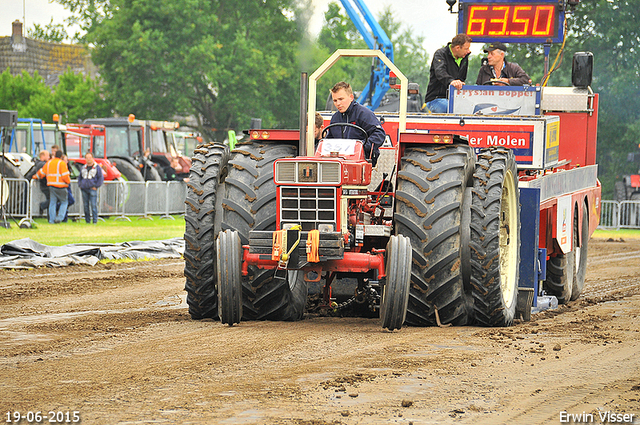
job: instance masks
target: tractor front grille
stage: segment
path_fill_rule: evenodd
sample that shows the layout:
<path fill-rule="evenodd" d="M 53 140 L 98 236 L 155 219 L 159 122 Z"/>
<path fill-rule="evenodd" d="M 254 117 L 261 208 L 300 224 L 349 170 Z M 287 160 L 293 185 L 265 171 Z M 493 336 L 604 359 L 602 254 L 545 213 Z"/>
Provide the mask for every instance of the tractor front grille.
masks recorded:
<path fill-rule="evenodd" d="M 300 224 L 305 231 L 317 229 L 319 224 L 332 224 L 335 230 L 337 222 L 336 215 L 336 187 L 286 187 L 279 187 L 280 195 L 281 227 L 286 223 L 291 223 Z"/>

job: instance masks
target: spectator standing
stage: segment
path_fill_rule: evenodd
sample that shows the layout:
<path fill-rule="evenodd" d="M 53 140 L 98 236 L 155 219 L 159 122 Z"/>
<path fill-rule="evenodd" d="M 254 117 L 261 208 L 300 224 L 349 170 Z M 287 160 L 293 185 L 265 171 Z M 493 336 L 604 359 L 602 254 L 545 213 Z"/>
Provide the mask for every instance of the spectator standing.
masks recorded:
<path fill-rule="evenodd" d="M 68 199 L 67 210 L 62 221 L 66 223 L 68 220 L 68 212 L 70 207 L 75 204 L 75 200 L 71 188 L 70 184 L 67 188 L 67 195 Z M 67 165 L 67 167 L 70 173 L 70 178 L 76 176 L 72 176 L 73 169 L 69 167 L 69 161 L 67 155 L 63 153 L 62 159 Z M 56 204 L 56 211 L 58 211 L 60 207 L 60 203 L 59 200 Z"/>
<path fill-rule="evenodd" d="M 447 95 L 450 84 L 460 91 L 466 79 L 468 68 L 468 57 L 470 53 L 470 45 L 472 38 L 465 34 L 461 33 L 456 35 L 447 45 L 437 50 L 434 54 L 430 69 L 430 76 L 425 99 L 426 107 L 433 113 L 446 113 L 448 108 Z"/>
<path fill-rule="evenodd" d="M 48 150 L 41 150 L 39 153 L 39 159 L 32 168 L 33 169 L 29 170 L 25 176 L 25 178 L 29 180 L 33 178 L 36 173 L 51 159 Z M 43 211 L 47 209 L 50 201 L 50 197 L 49 190 L 46 179 L 40 179 L 39 182 L 41 191 L 45 197 L 45 201 L 42 201 L 39 205 L 39 215 L 43 215 Z"/>
<path fill-rule="evenodd" d="M 84 209 L 84 215 L 86 223 L 97 223 L 98 218 L 97 197 L 99 187 L 104 183 L 104 176 L 101 168 L 95 161 L 92 153 L 88 151 L 85 155 L 86 163 L 82 168 L 78 177 L 78 185 L 80 188 L 82 193 Z"/>
<path fill-rule="evenodd" d="M 67 189 L 70 183 L 70 178 L 67 165 L 62 159 L 63 153 L 61 150 L 57 150 L 54 157 L 45 164 L 33 177 L 39 179 L 46 178 L 50 194 L 50 200 L 48 212 L 49 223 L 60 223 L 66 215 L 68 202 L 67 193 Z M 60 201 L 60 208 L 56 215 L 56 203 Z"/>

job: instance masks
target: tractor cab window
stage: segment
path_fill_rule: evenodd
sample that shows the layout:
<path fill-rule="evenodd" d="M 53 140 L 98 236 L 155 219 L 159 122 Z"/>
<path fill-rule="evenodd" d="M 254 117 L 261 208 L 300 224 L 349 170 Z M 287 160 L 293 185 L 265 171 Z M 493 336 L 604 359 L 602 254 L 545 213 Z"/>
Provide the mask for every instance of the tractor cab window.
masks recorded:
<path fill-rule="evenodd" d="M 66 133 L 66 152 L 67 156 L 71 159 L 77 159 L 82 157 L 81 152 L 81 147 L 80 149 L 82 139 L 86 139 L 88 141 L 88 137 L 82 137 L 78 135 L 74 134 Z"/>
<path fill-rule="evenodd" d="M 82 137 L 80 141 L 80 150 L 79 155 L 83 158 L 85 154 L 90 151 L 91 147 L 91 139 L 88 137 Z"/>
<path fill-rule="evenodd" d="M 180 156 L 174 142 L 170 140 L 169 143 L 169 152 L 171 156 L 175 158 L 176 157 Z"/>
<path fill-rule="evenodd" d="M 10 147 L 10 151 L 15 153 L 28 152 L 27 134 L 27 130 L 19 129 L 21 130 L 16 129 L 14 133 L 14 137 Z M 9 146 L 6 147 L 9 149 Z"/>
<path fill-rule="evenodd" d="M 156 153 L 167 153 L 166 142 L 165 144 L 164 133 L 162 130 L 151 130 L 150 133 L 150 146 L 151 152 Z"/>
<path fill-rule="evenodd" d="M 129 151 L 128 144 L 128 129 L 125 127 L 106 127 L 106 138 L 107 144 L 106 151 L 107 157 L 116 156 L 128 156 Z"/>
<path fill-rule="evenodd" d="M 56 134 L 55 130 L 44 130 L 43 132 L 39 129 L 34 128 L 33 136 L 34 138 L 34 142 L 36 153 L 43 149 L 48 149 L 49 151 L 54 144 L 60 144 L 60 140 L 56 140 Z M 44 142 L 42 139 L 42 134 L 44 131 Z"/>
<path fill-rule="evenodd" d="M 99 158 L 104 158 L 105 156 L 105 136 L 100 135 L 98 136 L 94 136 L 93 151 L 94 157 Z"/>

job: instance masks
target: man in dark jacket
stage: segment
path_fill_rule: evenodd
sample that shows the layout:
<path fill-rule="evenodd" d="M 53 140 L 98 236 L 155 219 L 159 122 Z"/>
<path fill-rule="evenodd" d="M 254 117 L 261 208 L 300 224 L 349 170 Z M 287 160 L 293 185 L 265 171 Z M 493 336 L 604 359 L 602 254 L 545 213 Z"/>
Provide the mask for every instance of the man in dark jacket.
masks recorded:
<path fill-rule="evenodd" d="M 458 34 L 445 46 L 437 50 L 434 54 L 430 69 L 430 77 L 425 99 L 426 106 L 432 113 L 446 113 L 448 105 L 447 99 L 447 95 L 450 85 L 457 89 L 461 89 L 467 77 L 468 63 L 468 57 L 470 50 L 471 37 L 465 34 Z"/>
<path fill-rule="evenodd" d="M 95 161 L 92 153 L 88 152 L 85 155 L 86 163 L 82 168 L 78 177 L 78 185 L 82 193 L 84 208 L 84 215 L 86 223 L 91 223 L 93 218 L 93 224 L 97 223 L 98 218 L 97 197 L 98 188 L 104 183 L 104 176 L 101 167 Z"/>
<path fill-rule="evenodd" d="M 386 135 L 379 120 L 372 111 L 356 102 L 353 93 L 351 86 L 345 82 L 337 82 L 331 90 L 332 97 L 334 104 L 338 110 L 331 118 L 330 124 L 341 123 L 348 123 L 356 125 L 366 131 L 366 135 L 357 129 L 349 126 L 337 126 L 329 129 L 326 138 L 332 138 L 355 139 L 364 141 L 364 151 L 367 158 L 371 158 L 373 167 L 376 165 L 379 154 L 379 148 L 384 142 Z"/>
<path fill-rule="evenodd" d="M 483 51 L 488 54 L 487 59 L 487 63 L 480 68 L 476 82 L 477 85 L 484 85 L 489 83 L 516 86 L 520 86 L 531 83 L 531 79 L 521 67 L 516 62 L 506 62 L 505 55 L 507 50 L 507 46 L 500 42 L 492 42 Z"/>
<path fill-rule="evenodd" d="M 36 173 L 48 162 L 50 158 L 50 153 L 46 150 L 41 150 L 39 153 L 39 159 L 31 169 L 25 175 L 26 180 L 31 180 Z M 39 215 L 43 215 L 43 210 L 47 209 L 49 205 L 50 201 L 49 186 L 48 188 L 46 179 L 40 179 L 40 189 L 46 199 L 39 204 Z"/>

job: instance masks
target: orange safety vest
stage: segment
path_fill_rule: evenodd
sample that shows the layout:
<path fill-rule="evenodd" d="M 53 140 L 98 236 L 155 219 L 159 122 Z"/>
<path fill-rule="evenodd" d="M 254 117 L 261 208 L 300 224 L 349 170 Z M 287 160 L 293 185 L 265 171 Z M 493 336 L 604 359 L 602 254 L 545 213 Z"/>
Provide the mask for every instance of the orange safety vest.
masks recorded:
<path fill-rule="evenodd" d="M 36 174 L 37 178 L 43 178 L 46 176 L 48 186 L 52 186 L 62 188 L 68 187 L 70 183 L 70 175 L 68 169 L 67 164 L 59 158 L 54 158 L 45 163 L 45 164 Z"/>

